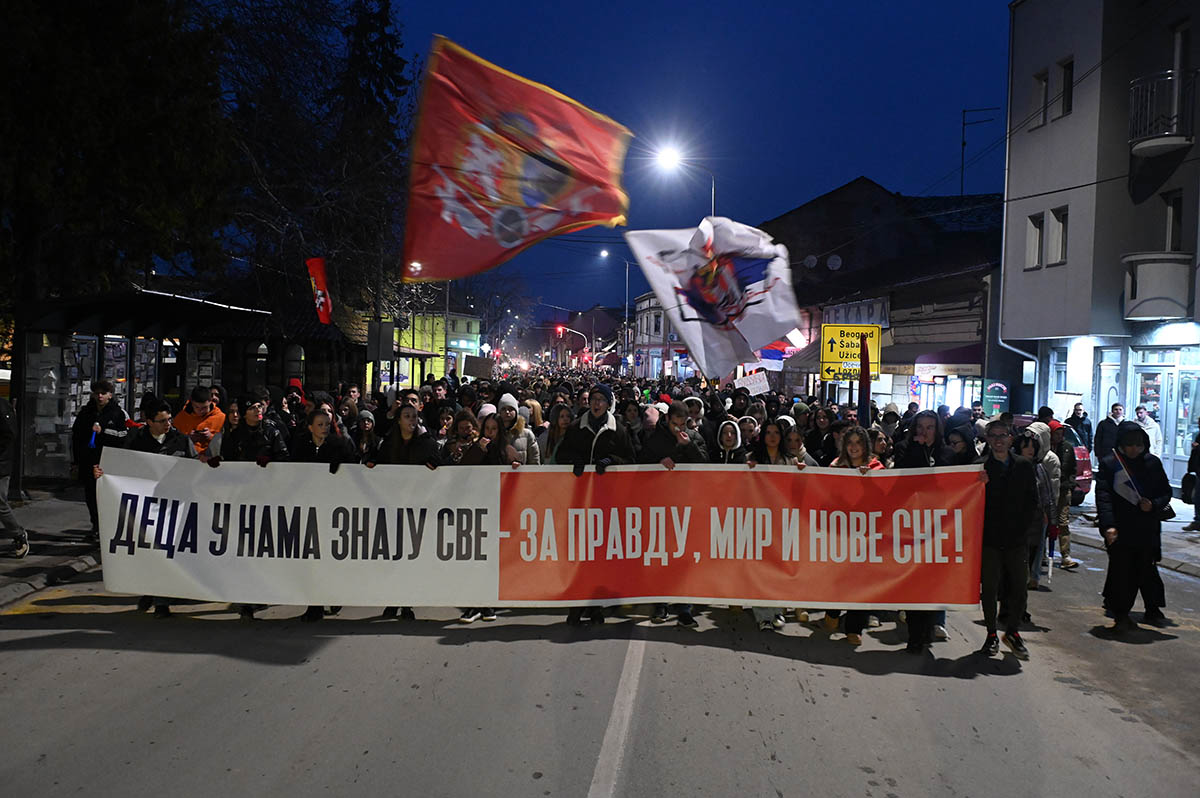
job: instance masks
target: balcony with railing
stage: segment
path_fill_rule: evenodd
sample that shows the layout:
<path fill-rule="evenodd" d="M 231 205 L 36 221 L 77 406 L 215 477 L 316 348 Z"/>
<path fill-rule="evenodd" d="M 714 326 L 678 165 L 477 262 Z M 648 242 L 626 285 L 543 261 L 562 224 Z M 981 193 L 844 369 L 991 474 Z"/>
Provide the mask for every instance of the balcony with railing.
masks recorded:
<path fill-rule="evenodd" d="M 1192 146 L 1194 130 L 1194 105 L 1195 71 L 1179 72 L 1175 70 L 1166 70 L 1131 81 L 1130 93 L 1129 141 L 1132 154 L 1141 157 L 1154 157 Z"/>

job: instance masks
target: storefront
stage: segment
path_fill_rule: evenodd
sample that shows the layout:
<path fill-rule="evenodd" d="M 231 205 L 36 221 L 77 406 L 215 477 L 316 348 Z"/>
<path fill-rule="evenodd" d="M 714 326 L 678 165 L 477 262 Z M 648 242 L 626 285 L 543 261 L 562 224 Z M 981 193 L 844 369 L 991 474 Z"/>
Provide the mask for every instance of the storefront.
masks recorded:
<path fill-rule="evenodd" d="M 114 384 L 114 400 L 134 419 L 142 395 L 149 391 L 178 405 L 193 385 L 222 382 L 222 342 L 187 339 L 190 335 L 201 335 L 207 326 L 231 317 L 267 318 L 269 313 L 146 290 L 49 304 L 30 311 L 21 340 L 23 391 L 13 387 L 21 431 L 21 469 L 23 478 L 63 479 L 70 475 L 72 427 L 80 410 L 92 399 L 91 384 L 104 378 Z"/>

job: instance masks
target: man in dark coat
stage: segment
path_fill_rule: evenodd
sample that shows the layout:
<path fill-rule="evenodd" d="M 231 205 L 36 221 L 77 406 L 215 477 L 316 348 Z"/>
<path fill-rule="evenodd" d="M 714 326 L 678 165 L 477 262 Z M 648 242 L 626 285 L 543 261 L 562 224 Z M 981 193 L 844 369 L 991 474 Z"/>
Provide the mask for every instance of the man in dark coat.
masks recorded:
<path fill-rule="evenodd" d="M 1082 403 L 1075 403 L 1072 414 L 1064 422 L 1071 426 L 1076 432 L 1082 443 L 1090 453 L 1093 448 L 1093 430 L 1090 418 L 1084 408 Z"/>
<path fill-rule="evenodd" d="M 129 450 L 180 457 L 195 458 L 197 453 L 191 438 L 172 426 L 171 407 L 164 401 L 159 401 L 147 409 L 145 425 L 129 433 L 125 446 Z"/>
<path fill-rule="evenodd" d="M 92 384 L 92 397 L 76 418 L 72 428 L 73 459 L 78 479 L 83 487 L 91 524 L 89 538 L 93 541 L 98 541 L 98 514 L 96 500 L 96 483 L 93 473 L 93 467 L 99 464 L 105 445 L 123 446 L 128 433 L 126 412 L 113 400 L 114 386 L 109 380 L 99 380 Z"/>
<path fill-rule="evenodd" d="M 1004 641 L 1019 659 L 1028 659 L 1028 651 L 1017 629 L 1026 609 L 1028 566 L 1027 532 L 1040 508 L 1035 469 L 1031 460 L 1013 454 L 1011 429 L 1004 422 L 993 421 L 985 428 L 988 453 L 976 461 L 984 464 L 987 477 L 981 568 L 981 595 L 987 638 L 980 652 L 987 656 L 995 655 L 1000 648 L 997 633 L 997 602 L 1002 584 L 1008 605 L 1007 626 Z"/>
<path fill-rule="evenodd" d="M 1119 402 L 1111 405 L 1110 414 L 1100 421 L 1096 427 L 1093 442 L 1093 450 L 1098 462 L 1110 455 L 1116 442 L 1118 425 L 1120 424 L 1124 414 L 1124 408 Z"/>
<path fill-rule="evenodd" d="M 1114 617 L 1113 631 L 1119 633 L 1137 629 L 1129 613 L 1140 590 L 1145 607 L 1144 620 L 1155 625 L 1165 624 L 1167 620 L 1161 608 L 1165 606 L 1165 590 L 1156 564 L 1161 558 L 1161 512 L 1169 505 L 1172 494 L 1170 485 L 1161 461 L 1149 452 L 1150 438 L 1137 422 L 1128 421 L 1120 423 L 1113 453 L 1102 460 L 1096 486 L 1097 509 L 1109 559 L 1104 591 L 1105 605 Z"/>
<path fill-rule="evenodd" d="M 647 436 L 643 445 L 639 462 L 647 464 L 660 463 L 670 471 L 678 463 L 708 463 L 707 447 L 698 430 L 687 428 L 688 408 L 683 402 L 672 402 L 667 414 L 660 418 L 654 430 Z"/>

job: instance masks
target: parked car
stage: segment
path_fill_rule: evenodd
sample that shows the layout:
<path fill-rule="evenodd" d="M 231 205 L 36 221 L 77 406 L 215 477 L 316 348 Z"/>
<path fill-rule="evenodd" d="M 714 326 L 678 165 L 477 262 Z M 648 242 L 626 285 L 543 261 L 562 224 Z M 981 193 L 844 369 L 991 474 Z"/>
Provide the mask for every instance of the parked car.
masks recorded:
<path fill-rule="evenodd" d="M 1069 425 L 1064 425 L 1065 440 L 1073 449 L 1076 460 L 1076 470 L 1075 485 L 1071 495 L 1071 505 L 1076 506 L 1082 503 L 1090 491 L 1093 479 L 1093 474 L 1091 454 L 1083 444 L 1074 428 Z M 1022 430 L 1036 420 L 1036 416 L 1028 415 L 1015 415 L 1013 424 L 1016 431 Z"/>

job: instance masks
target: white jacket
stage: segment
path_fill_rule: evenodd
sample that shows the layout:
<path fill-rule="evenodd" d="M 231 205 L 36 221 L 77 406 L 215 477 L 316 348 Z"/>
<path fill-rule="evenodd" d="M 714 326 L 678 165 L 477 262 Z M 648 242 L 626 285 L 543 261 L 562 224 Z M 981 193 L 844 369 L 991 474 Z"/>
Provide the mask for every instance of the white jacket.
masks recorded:
<path fill-rule="evenodd" d="M 1161 459 L 1163 452 L 1163 437 L 1161 427 L 1152 417 L 1147 414 L 1144 420 L 1133 419 L 1146 431 L 1150 441 L 1150 453 Z"/>

